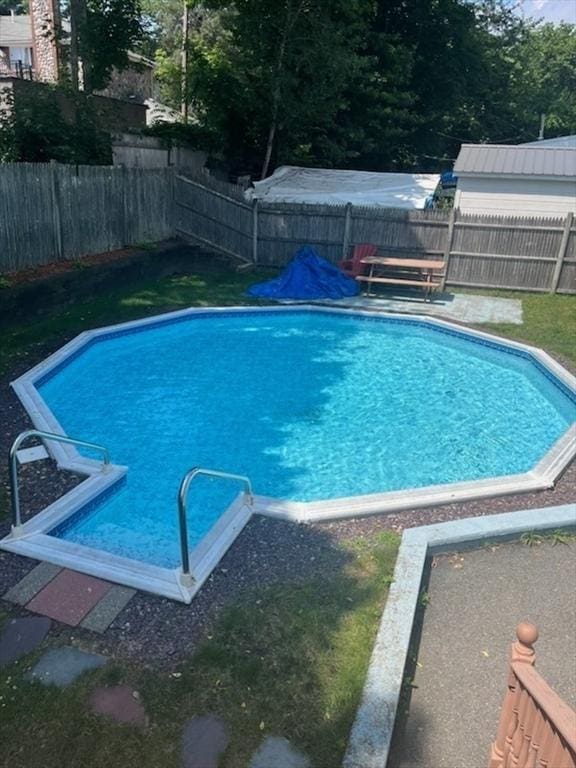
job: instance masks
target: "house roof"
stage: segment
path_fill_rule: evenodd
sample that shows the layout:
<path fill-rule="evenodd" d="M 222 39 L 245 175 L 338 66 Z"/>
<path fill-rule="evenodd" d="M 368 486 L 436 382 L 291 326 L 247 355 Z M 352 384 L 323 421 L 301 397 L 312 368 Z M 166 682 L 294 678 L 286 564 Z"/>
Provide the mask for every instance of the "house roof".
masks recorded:
<path fill-rule="evenodd" d="M 560 147 L 576 149 L 576 134 L 574 135 L 570 135 L 524 143 L 520 146 L 528 147 L 526 146 L 551 147 Z"/>
<path fill-rule="evenodd" d="M 576 178 L 576 148 L 564 147 L 513 145 L 471 145 L 463 144 L 454 167 L 455 175 L 483 175 L 530 176 L 568 178 Z"/>
<path fill-rule="evenodd" d="M 31 18 L 29 15 L 0 15 L 0 46 L 7 47 L 33 47 Z"/>

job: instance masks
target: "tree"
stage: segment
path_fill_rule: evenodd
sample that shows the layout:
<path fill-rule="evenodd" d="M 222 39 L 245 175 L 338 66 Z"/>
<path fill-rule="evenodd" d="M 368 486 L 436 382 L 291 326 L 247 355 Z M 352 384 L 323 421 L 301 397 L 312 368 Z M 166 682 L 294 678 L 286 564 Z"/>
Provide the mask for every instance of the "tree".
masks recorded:
<path fill-rule="evenodd" d="M 511 51 L 515 67 L 511 94 L 526 140 L 537 138 L 541 114 L 545 115 L 545 135 L 566 135 L 576 133 L 576 27 L 570 24 L 563 23 L 558 25 L 548 24 L 538 24 L 528 27 L 521 38 Z"/>
<path fill-rule="evenodd" d="M 78 81 L 78 58 L 82 63 L 82 74 L 83 88 L 87 93 L 104 88 L 109 80 L 113 69 L 123 69 L 129 64 L 128 51 L 134 48 L 143 36 L 142 17 L 140 0 L 70 0 L 66 10 L 71 22 L 70 56 L 72 85 L 76 85 Z"/>
<path fill-rule="evenodd" d="M 9 15 L 13 10 L 16 15 L 26 14 L 28 13 L 29 5 L 28 0 L 0 0 L 0 15 Z"/>
<path fill-rule="evenodd" d="M 190 38 L 190 98 L 196 115 L 218 128 L 223 134 L 228 153 L 240 163 L 252 167 L 259 165 L 261 173 L 266 173 L 272 158 L 279 162 L 311 162 L 321 148 L 330 149 L 329 135 L 340 116 L 349 108 L 347 94 L 363 68 L 362 37 L 371 3 L 360 0 L 348 3 L 344 0 L 238 0 L 234 5 L 221 5 Z"/>

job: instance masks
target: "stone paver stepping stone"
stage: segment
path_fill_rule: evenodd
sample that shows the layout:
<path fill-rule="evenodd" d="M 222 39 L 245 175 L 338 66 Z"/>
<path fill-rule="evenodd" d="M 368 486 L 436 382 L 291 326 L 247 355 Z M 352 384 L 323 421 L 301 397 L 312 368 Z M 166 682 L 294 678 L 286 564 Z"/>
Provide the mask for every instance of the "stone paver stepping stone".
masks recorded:
<path fill-rule="evenodd" d="M 35 567 L 27 574 L 14 586 L 5 593 L 4 599 L 11 602 L 24 606 L 62 570 L 60 567 L 46 562 L 42 562 Z"/>
<path fill-rule="evenodd" d="M 81 622 L 82 627 L 102 634 L 110 625 L 131 599 L 136 594 L 136 590 L 119 586 L 113 586 L 87 615 Z"/>
<path fill-rule="evenodd" d="M 182 736 L 182 768 L 218 768 L 219 758 L 226 749 L 230 740 L 227 727 L 224 721 L 220 716 L 212 714 L 197 716 L 188 721 L 185 725 Z"/>
<path fill-rule="evenodd" d="M 43 617 L 27 617 L 9 620 L 0 635 L 0 667 L 12 663 L 37 648 L 45 638 L 51 626 L 50 619 Z"/>
<path fill-rule="evenodd" d="M 126 723 L 144 727 L 148 726 L 149 719 L 144 708 L 135 691 L 129 685 L 123 685 L 106 688 L 98 688 L 93 691 L 88 700 L 90 706 L 95 713 L 107 716 L 120 723 Z"/>
<path fill-rule="evenodd" d="M 300 752 L 285 738 L 270 736 L 265 739 L 251 759 L 249 768 L 311 768 L 311 763 L 308 757 Z"/>
<path fill-rule="evenodd" d="M 50 648 L 40 659 L 33 669 L 25 675 L 25 679 L 38 681 L 45 685 L 54 685 L 61 688 L 67 687 L 85 672 L 104 666 L 108 660 L 105 656 L 85 652 L 73 647 Z"/>
<path fill-rule="evenodd" d="M 72 626 L 77 626 L 80 622 L 113 586 L 109 583 L 101 580 L 78 572 L 65 569 L 52 579 L 27 605 L 28 609 Z"/>

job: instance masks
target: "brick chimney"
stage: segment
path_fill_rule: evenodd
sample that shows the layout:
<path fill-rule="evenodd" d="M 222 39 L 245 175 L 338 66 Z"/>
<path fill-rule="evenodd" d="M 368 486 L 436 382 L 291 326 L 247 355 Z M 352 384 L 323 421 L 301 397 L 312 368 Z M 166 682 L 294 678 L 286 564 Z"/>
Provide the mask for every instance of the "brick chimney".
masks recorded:
<path fill-rule="evenodd" d="M 32 29 L 34 53 L 34 66 L 36 78 L 41 81 L 56 83 L 59 78 L 59 63 L 57 34 L 60 27 L 60 18 L 58 0 L 30 0 L 30 13 L 32 24 Z"/>

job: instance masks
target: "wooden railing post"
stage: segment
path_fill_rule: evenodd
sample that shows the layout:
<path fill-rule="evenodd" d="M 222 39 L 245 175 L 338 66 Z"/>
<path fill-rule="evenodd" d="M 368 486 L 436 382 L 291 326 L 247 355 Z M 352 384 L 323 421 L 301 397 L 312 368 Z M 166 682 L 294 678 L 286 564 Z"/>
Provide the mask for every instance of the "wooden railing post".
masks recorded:
<path fill-rule="evenodd" d="M 489 768 L 505 768 L 505 756 L 506 742 L 510 740 L 515 731 L 516 715 L 519 703 L 519 693 L 517 681 L 512 669 L 512 664 L 520 662 L 535 665 L 535 652 L 533 646 L 539 635 L 537 626 L 526 622 L 521 622 L 516 629 L 517 640 L 511 646 L 507 688 L 502 705 L 500 719 L 496 738 L 491 747 Z"/>

